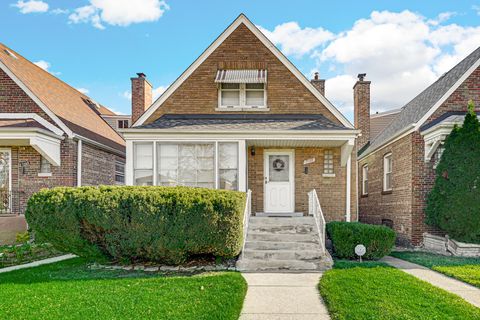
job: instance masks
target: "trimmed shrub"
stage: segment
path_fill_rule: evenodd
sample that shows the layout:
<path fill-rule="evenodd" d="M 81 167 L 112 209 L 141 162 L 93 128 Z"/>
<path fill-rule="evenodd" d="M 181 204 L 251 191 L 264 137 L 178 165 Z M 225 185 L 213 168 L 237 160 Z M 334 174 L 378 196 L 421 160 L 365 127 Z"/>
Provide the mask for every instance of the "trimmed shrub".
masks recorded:
<path fill-rule="evenodd" d="M 96 260 L 112 260 L 126 263 L 137 261 L 152 261 L 173 264 L 183 263 L 191 255 L 210 255 L 228 258 L 238 255 L 242 245 L 242 229 L 245 194 L 240 192 L 182 187 L 158 187 L 102 186 L 73 188 L 65 187 L 41 190 L 29 199 L 25 215 L 29 225 L 38 238 L 46 239 L 60 250 Z"/>
<path fill-rule="evenodd" d="M 466 116 L 462 127 L 455 127 L 445 141 L 445 148 L 440 161 L 436 169 L 436 178 L 434 186 L 428 197 L 426 211 L 426 224 L 437 227 L 448 233 L 451 238 L 464 242 L 480 244 L 480 123 L 474 111 L 474 106 L 471 101 L 468 107 L 469 111 Z"/>
<path fill-rule="evenodd" d="M 337 258 L 346 259 L 356 259 L 354 248 L 359 244 L 363 244 L 366 248 L 366 254 L 361 258 L 369 260 L 377 260 L 389 254 L 394 245 L 396 236 L 394 231 L 388 227 L 377 225 L 364 224 L 356 222 L 328 222 L 326 228 L 329 236 L 333 244 L 334 254 Z"/>

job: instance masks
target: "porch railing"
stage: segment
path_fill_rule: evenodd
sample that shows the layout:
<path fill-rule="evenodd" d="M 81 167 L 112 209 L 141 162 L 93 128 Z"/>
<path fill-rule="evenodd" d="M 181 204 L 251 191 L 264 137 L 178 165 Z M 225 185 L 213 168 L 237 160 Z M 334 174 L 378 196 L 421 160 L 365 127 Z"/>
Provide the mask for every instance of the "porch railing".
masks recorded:
<path fill-rule="evenodd" d="M 247 194 L 243 220 L 243 235 L 242 254 L 242 258 L 243 256 L 246 242 L 248 230 L 249 219 L 251 215 L 251 194 L 252 194 L 251 190 L 248 190 L 246 194 Z"/>
<path fill-rule="evenodd" d="M 326 223 L 317 193 L 315 188 L 308 193 L 309 207 L 309 215 L 314 217 L 315 222 L 317 229 L 319 237 L 320 246 L 322 251 L 322 254 L 325 255 L 326 251 L 325 245 L 326 241 L 326 231 L 325 229 Z"/>
<path fill-rule="evenodd" d="M 23 192 L 16 191 L 12 191 L 1 189 L 0 190 L 0 214 L 17 214 L 21 213 L 20 210 L 20 197 L 22 193 Z"/>

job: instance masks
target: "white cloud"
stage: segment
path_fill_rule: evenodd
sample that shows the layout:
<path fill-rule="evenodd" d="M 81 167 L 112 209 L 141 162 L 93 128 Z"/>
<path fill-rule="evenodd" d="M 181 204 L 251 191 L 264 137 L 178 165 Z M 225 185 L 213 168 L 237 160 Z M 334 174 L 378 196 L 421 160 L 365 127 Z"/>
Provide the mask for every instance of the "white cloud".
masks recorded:
<path fill-rule="evenodd" d="M 480 6 L 478 5 L 473 5 L 472 8 L 475 12 L 476 10 L 477 15 L 479 15 L 480 17 Z"/>
<path fill-rule="evenodd" d="M 261 31 L 276 45 L 280 46 L 283 53 L 287 55 L 293 55 L 299 57 L 311 52 L 314 49 L 325 43 L 333 38 L 333 34 L 330 32 L 322 28 L 306 28 L 302 29 L 297 22 L 287 22 L 275 27 L 273 31 L 270 31 L 260 26 L 258 26 Z"/>
<path fill-rule="evenodd" d="M 367 72 L 367 79 L 372 81 L 371 88 L 372 111 L 386 110 L 402 106 L 480 45 L 480 27 L 468 27 L 446 22 L 457 13 L 451 12 L 443 12 L 433 19 L 428 19 L 417 13 L 406 10 L 401 12 L 373 11 L 369 17 L 357 20 L 350 29 L 337 33 L 323 41 L 312 41 L 311 33 L 296 32 L 290 39 L 288 31 L 283 33 L 283 39 L 278 37 L 282 34 L 279 30 L 290 24 L 289 30 L 319 30 L 310 28 L 300 29 L 296 23 L 285 23 L 278 26 L 272 32 L 263 30 L 274 43 L 279 44 L 284 53 L 296 56 L 311 52 L 309 58 L 314 60 L 316 67 L 311 71 L 326 70 L 334 75 L 326 81 L 326 95 L 341 111 L 350 114 L 353 109 L 353 87 L 358 73 Z M 327 35 L 329 31 L 322 29 Z"/>
<path fill-rule="evenodd" d="M 40 60 L 33 63 L 46 71 L 49 71 L 49 69 L 51 65 L 49 62 L 42 60 Z"/>
<path fill-rule="evenodd" d="M 89 90 L 85 88 L 77 88 L 75 89 L 83 94 L 87 95 L 89 92 Z"/>
<path fill-rule="evenodd" d="M 170 8 L 164 0 L 139 0 L 135 1 L 127 0 L 90 0 L 90 5 L 77 8 L 69 17 L 70 23 L 90 23 L 96 28 L 101 29 L 105 28 L 104 23 L 116 26 L 127 26 L 134 23 L 151 22 L 156 21 L 163 16 L 164 12 Z"/>
<path fill-rule="evenodd" d="M 56 8 L 56 9 L 51 10 L 50 13 L 53 14 L 57 15 L 64 14 L 68 14 L 70 11 L 67 9 Z"/>
<path fill-rule="evenodd" d="M 169 87 L 165 86 L 160 86 L 158 87 L 153 89 L 152 92 L 153 100 L 155 100 Z"/>
<path fill-rule="evenodd" d="M 152 91 L 152 97 L 154 101 L 169 87 L 167 86 L 160 86 L 156 88 L 153 88 Z M 132 96 L 131 91 L 129 90 L 127 90 L 120 94 L 124 99 L 131 100 Z"/>
<path fill-rule="evenodd" d="M 33 0 L 27 1 L 23 1 L 19 0 L 21 1 L 17 1 L 17 3 L 11 5 L 18 8 L 22 14 L 35 13 L 43 13 L 48 11 L 49 7 L 48 3 L 47 3 L 43 1 Z"/>

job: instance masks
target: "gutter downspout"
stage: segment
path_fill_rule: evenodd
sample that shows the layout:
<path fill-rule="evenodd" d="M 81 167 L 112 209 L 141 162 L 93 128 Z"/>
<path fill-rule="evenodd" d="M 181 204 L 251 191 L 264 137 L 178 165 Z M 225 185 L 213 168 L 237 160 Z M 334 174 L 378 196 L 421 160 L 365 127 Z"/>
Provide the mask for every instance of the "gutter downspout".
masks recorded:
<path fill-rule="evenodd" d="M 351 155 L 350 153 L 347 161 L 347 165 L 346 186 L 346 220 L 347 222 L 351 222 L 351 203 L 350 205 L 351 199 Z"/>
<path fill-rule="evenodd" d="M 77 187 L 83 186 L 82 185 L 82 140 L 79 139 L 77 142 L 77 183 Z"/>

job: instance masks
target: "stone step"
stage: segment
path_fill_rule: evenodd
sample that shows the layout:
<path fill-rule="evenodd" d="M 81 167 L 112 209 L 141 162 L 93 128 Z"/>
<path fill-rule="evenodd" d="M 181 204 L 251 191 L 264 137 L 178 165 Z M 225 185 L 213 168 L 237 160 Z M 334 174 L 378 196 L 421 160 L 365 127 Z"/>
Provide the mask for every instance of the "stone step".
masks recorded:
<path fill-rule="evenodd" d="M 272 260 L 308 260 L 321 259 L 322 255 L 320 250 L 261 250 L 245 249 L 243 255 L 244 258 L 249 259 Z"/>
<path fill-rule="evenodd" d="M 277 242 L 271 241 L 251 241 L 247 240 L 245 245 L 245 249 L 250 250 L 248 249 L 255 250 L 320 250 L 320 246 L 318 243 L 306 242 L 300 242 L 278 241 Z"/>
<path fill-rule="evenodd" d="M 249 221 L 249 225 L 253 225 L 254 226 L 258 225 L 269 226 L 292 226 L 307 225 L 316 226 L 315 221 L 313 217 L 284 218 L 272 217 L 251 217 Z"/>
<path fill-rule="evenodd" d="M 249 230 L 247 237 L 247 241 L 254 241 L 277 242 L 293 242 L 310 243 L 314 243 L 319 244 L 319 239 L 317 234 L 276 234 L 261 232 L 254 232 Z"/>
<path fill-rule="evenodd" d="M 252 272 L 267 271 L 305 271 L 316 272 L 323 271 L 329 269 L 329 266 L 325 265 L 325 266 L 320 262 L 307 261 L 295 260 L 269 260 L 247 259 L 242 259 L 237 262 L 236 268 L 240 271 Z"/>
<path fill-rule="evenodd" d="M 279 234 L 317 234 L 316 226 L 310 225 L 281 225 L 279 226 L 273 225 L 253 224 L 249 224 L 248 232 L 256 233 Z"/>

